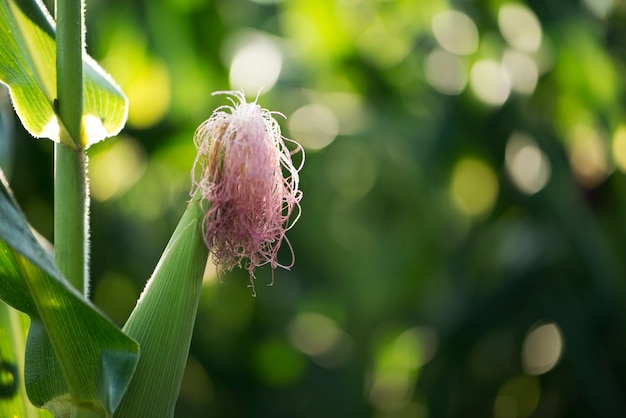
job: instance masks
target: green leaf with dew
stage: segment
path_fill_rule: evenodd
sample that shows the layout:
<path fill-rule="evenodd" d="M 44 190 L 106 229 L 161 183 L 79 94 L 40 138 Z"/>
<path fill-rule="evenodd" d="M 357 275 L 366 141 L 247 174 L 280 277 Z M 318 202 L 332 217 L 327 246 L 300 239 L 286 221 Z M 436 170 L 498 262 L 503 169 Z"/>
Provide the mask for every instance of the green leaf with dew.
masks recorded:
<path fill-rule="evenodd" d="M 12 197 L 5 180 L 0 172 L 0 281 L 0 299 L 29 316 L 31 321 L 26 345 L 25 362 L 25 380 L 28 396 L 34 405 L 47 408 L 59 417 L 70 416 L 71 408 L 87 408 L 102 416 L 110 416 L 118 405 L 131 379 L 138 360 L 138 345 L 107 319 L 88 301 L 68 284 L 56 267 L 50 255 L 37 241 Z"/>
<path fill-rule="evenodd" d="M 82 131 L 80 141 L 73 141 L 55 112 L 56 88 L 56 60 L 55 27 L 54 21 L 43 4 L 38 0 L 0 0 L 0 80 L 10 88 L 11 97 L 15 110 L 27 131 L 36 138 L 45 137 L 75 148 L 74 142 L 87 147 L 107 137 L 117 134 L 125 124 L 128 106 L 126 98 L 120 89 L 98 64 L 85 53 L 83 55 L 83 104 Z"/>
<path fill-rule="evenodd" d="M 198 200 L 193 200 L 188 206 L 170 240 L 156 268 L 123 330 L 141 344 L 142 352 L 135 376 L 115 415 L 116 418 L 135 418 L 141 416 L 157 418 L 169 418 L 173 416 L 183 374 L 187 359 L 201 290 L 203 274 L 208 256 L 208 251 L 201 234 L 200 228 L 202 217 L 202 211 Z"/>

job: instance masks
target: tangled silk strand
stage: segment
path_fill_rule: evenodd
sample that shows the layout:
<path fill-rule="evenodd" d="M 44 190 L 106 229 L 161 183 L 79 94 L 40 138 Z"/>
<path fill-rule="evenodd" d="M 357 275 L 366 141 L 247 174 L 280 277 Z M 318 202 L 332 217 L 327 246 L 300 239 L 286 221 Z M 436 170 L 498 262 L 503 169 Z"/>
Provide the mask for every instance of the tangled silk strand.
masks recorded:
<path fill-rule="evenodd" d="M 236 266 L 249 270 L 252 288 L 254 288 L 254 268 L 270 263 L 272 271 L 277 267 L 288 269 L 294 264 L 293 250 L 285 234 L 299 218 L 302 193 L 299 189 L 299 172 L 304 163 L 304 151 L 299 144 L 282 136 L 279 124 L 274 117 L 277 113 L 261 108 L 256 102 L 246 103 L 243 91 L 219 92 L 213 94 L 228 94 L 232 105 L 221 106 L 214 111 L 210 118 L 201 124 L 195 132 L 194 141 L 198 151 L 192 173 L 192 197 L 200 192 L 207 206 L 203 222 L 204 239 L 216 265 L 226 272 Z M 284 265 L 277 262 L 277 253 L 284 239 L 291 250 L 291 263 Z M 291 155 L 302 152 L 302 163 L 295 168 Z M 288 149 L 286 142 L 296 144 L 293 152 Z M 290 222 L 295 207 L 297 209 L 295 218 Z"/>

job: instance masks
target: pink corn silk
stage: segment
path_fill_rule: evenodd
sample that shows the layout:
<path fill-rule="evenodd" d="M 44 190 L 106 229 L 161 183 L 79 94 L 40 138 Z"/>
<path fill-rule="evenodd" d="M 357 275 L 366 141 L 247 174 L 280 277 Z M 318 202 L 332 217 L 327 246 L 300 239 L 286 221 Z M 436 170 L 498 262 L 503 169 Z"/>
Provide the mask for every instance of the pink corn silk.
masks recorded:
<path fill-rule="evenodd" d="M 304 152 L 299 144 L 282 136 L 279 125 L 273 116 L 278 113 L 261 108 L 256 102 L 246 103 L 243 92 L 216 92 L 216 94 L 231 94 L 238 102 L 229 96 L 232 106 L 221 106 L 214 111 L 210 118 L 201 124 L 195 132 L 194 139 L 198 152 L 192 173 L 193 183 L 191 194 L 200 193 L 208 205 L 203 222 L 204 239 L 218 268 L 227 271 L 236 266 L 247 269 L 250 274 L 251 285 L 254 289 L 254 268 L 270 263 L 272 271 L 277 267 L 288 269 L 294 265 L 294 255 L 286 233 L 299 218 L 302 193 L 298 188 L 300 170 L 304 162 Z M 291 249 L 291 263 L 284 265 L 277 262 L 277 253 L 284 239 Z M 291 155 L 302 152 L 302 163 L 295 168 Z M 288 150 L 285 141 L 295 145 L 295 151 Z M 294 207 L 298 209 L 295 218 L 290 222 Z"/>

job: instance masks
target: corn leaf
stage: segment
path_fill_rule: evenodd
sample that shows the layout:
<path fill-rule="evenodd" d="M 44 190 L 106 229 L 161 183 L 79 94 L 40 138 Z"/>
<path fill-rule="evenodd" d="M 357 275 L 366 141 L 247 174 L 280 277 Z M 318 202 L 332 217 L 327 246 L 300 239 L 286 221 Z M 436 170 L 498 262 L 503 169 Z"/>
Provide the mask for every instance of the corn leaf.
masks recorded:
<path fill-rule="evenodd" d="M 10 94 L 16 112 L 27 131 L 35 137 L 45 137 L 72 147 L 73 143 L 55 111 L 56 89 L 56 63 L 55 24 L 44 5 L 38 0 L 0 0 L 0 80 L 10 88 Z M 84 53 L 83 60 L 83 99 L 82 136 L 79 141 L 82 146 L 87 147 L 107 137 L 117 134 L 125 124 L 127 113 L 127 99 L 115 83 L 94 60 Z"/>
<path fill-rule="evenodd" d="M 10 101 L 7 88 L 0 83 L 0 166 L 9 177 L 13 166 L 13 114 L 10 104 Z"/>
<path fill-rule="evenodd" d="M 110 416 L 119 404 L 132 376 L 138 360 L 138 345 L 102 315 L 93 305 L 74 290 L 65 280 L 56 267 L 51 257 L 35 239 L 11 195 L 5 180 L 0 175 L 0 265 L 0 299 L 29 316 L 31 321 L 26 345 L 25 362 L 25 383 L 28 396 L 34 405 L 47 408 L 59 417 L 70 416 L 70 410 L 76 406 L 93 410 L 100 416 Z"/>
<path fill-rule="evenodd" d="M 27 398 L 23 377 L 24 349 L 26 338 L 26 331 L 28 327 L 28 318 L 23 314 L 13 309 L 6 304 L 0 301 L 0 417 L 38 418 L 50 418 L 51 414 L 45 410 L 34 407 Z"/>

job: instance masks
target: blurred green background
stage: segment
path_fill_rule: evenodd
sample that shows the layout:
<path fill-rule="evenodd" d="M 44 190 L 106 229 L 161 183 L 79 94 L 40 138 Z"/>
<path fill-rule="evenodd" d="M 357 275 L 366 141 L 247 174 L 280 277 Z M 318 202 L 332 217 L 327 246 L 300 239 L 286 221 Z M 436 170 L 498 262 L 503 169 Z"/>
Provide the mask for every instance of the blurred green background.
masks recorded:
<path fill-rule="evenodd" d="M 302 143 L 308 153 L 301 177 L 302 217 L 289 234 L 297 259 L 292 271 L 278 270 L 273 288 L 268 267 L 257 272 L 257 298 L 252 298 L 245 270 L 217 276 L 208 265 L 190 356 L 175 417 L 626 417 L 626 128 L 623 78 L 626 62 L 626 3 L 622 0 L 445 1 L 391 0 L 87 0 L 87 48 L 114 77 L 131 100 L 128 124 L 122 135 L 90 148 L 93 300 L 119 325 L 124 322 L 185 207 L 190 185 L 194 130 L 226 98 L 210 94 L 217 90 L 244 89 L 252 101 L 261 87 L 260 105 L 288 116 L 281 122 L 284 135 Z M 52 241 L 52 143 L 27 138 L 2 97 L 1 129 L 13 130 L 0 145 L 0 158 L 29 221 Z M 281 258 L 288 263 L 290 253 L 283 247 Z"/>

